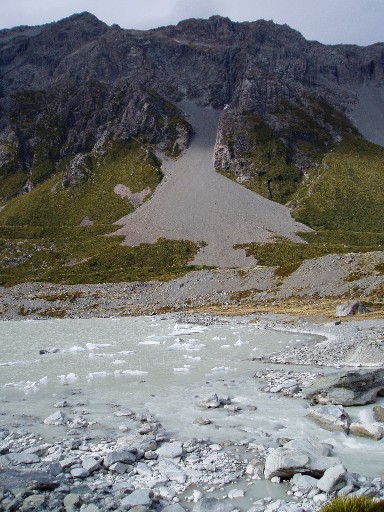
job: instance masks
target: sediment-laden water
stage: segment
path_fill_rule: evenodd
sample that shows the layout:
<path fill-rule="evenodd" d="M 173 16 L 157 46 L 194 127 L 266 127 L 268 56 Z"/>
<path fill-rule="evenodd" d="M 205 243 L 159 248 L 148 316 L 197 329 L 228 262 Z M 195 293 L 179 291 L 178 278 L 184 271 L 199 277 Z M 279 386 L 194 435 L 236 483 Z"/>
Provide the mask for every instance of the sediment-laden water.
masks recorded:
<path fill-rule="evenodd" d="M 314 343 L 320 338 L 310 335 L 263 330 L 244 322 L 229 321 L 220 325 L 177 324 L 172 316 L 110 319 L 26 321 L 0 323 L 0 427 L 21 428 L 42 434 L 45 439 L 56 440 L 65 435 L 65 427 L 46 426 L 42 420 L 57 410 L 54 405 L 66 399 L 72 414 L 85 416 L 93 424 L 89 429 L 90 435 L 101 436 L 130 429 L 130 418 L 117 414 L 129 409 L 151 413 L 162 423 L 169 435 L 181 440 L 193 438 L 208 438 L 213 442 L 254 440 L 267 445 L 271 435 L 287 438 L 313 438 L 333 444 L 337 454 L 349 470 L 373 477 L 382 475 L 382 441 L 364 440 L 322 430 L 306 418 L 309 405 L 306 401 L 263 392 L 254 373 L 267 365 L 252 358 L 298 345 Z M 222 408 L 203 410 L 198 405 L 199 400 L 215 392 L 220 396 L 229 396 L 237 411 Z M 260 492 L 278 496 L 280 491 L 269 482 L 262 482 Z M 361 418 L 368 413 L 365 407 L 348 411 L 352 416 Z M 205 426 L 194 422 L 201 415 L 213 422 Z M 304 372 L 304 367 L 291 367 Z"/>

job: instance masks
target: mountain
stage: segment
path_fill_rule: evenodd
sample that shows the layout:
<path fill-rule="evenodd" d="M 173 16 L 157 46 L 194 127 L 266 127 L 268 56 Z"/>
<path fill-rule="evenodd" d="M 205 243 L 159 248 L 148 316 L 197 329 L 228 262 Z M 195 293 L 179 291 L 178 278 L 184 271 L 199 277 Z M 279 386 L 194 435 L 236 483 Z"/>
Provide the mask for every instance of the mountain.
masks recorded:
<path fill-rule="evenodd" d="M 164 176 L 159 158 L 177 159 L 186 152 L 194 136 L 194 128 L 182 106 L 187 102 L 217 112 L 219 117 L 214 152 L 214 167 L 219 173 L 271 201 L 288 205 L 296 220 L 314 229 L 362 233 L 383 233 L 383 227 L 384 144 L 384 43 L 361 47 L 350 45 L 329 46 L 307 40 L 296 30 L 267 21 L 236 23 L 219 16 L 181 21 L 178 25 L 145 31 L 125 30 L 116 25 L 108 26 L 89 13 L 80 13 L 55 23 L 37 27 L 20 27 L 0 31 L 0 224 L 4 238 L 30 240 L 32 231 L 35 237 L 57 236 L 58 229 L 70 236 L 83 237 L 85 233 L 114 232 L 113 223 L 126 216 L 151 197 Z M 20 257 L 12 244 L 7 242 L 10 269 L 36 256 L 36 250 L 30 246 Z M 60 261 L 60 265 L 68 264 L 76 252 L 76 262 L 93 258 L 74 247 L 73 240 L 66 249 L 68 256 Z M 194 245 L 188 247 L 183 265 L 201 248 L 197 240 L 190 238 Z M 378 241 L 368 243 L 356 234 L 355 245 L 378 248 Z M 275 230 L 272 235 L 285 236 L 285 231 Z M 56 252 L 61 255 L 64 249 L 56 243 Z M 50 269 L 55 263 L 43 260 Z M 167 232 L 167 239 L 178 238 Z M 106 254 L 112 249 L 103 246 Z"/>

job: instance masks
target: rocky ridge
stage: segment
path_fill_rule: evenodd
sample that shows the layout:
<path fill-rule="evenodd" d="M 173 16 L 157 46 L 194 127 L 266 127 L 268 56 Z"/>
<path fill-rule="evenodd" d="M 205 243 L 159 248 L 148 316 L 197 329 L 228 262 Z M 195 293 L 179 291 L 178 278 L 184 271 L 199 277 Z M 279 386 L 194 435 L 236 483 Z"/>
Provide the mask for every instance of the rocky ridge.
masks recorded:
<path fill-rule="evenodd" d="M 216 151 L 216 167 L 236 171 L 254 166 L 244 154 L 254 146 L 244 113 L 255 115 L 284 143 L 279 150 L 299 173 L 314 162 L 303 146 L 312 144 L 319 133 L 323 149 L 333 144 L 347 131 L 354 130 L 336 113 L 349 110 L 357 101 L 361 84 L 381 86 L 383 78 L 382 54 L 384 45 L 378 44 L 365 48 L 350 45 L 328 46 L 306 40 L 295 30 L 269 22 L 235 23 L 215 15 L 208 20 L 186 20 L 175 26 L 146 31 L 123 30 L 116 25 L 108 26 L 89 13 L 80 13 L 55 23 L 37 27 L 22 27 L 0 31 L 0 82 L 2 115 L 0 135 L 2 177 L 17 182 L 4 192 L 10 195 L 31 189 L 54 172 L 62 160 L 70 158 L 66 184 L 73 185 L 70 168 L 78 167 L 75 159 L 98 150 L 108 138 L 120 140 L 139 137 L 142 142 L 159 144 L 175 156 L 184 149 L 190 137 L 188 125 L 172 104 L 186 98 L 219 109 L 225 108 L 220 126 Z M 303 116 L 317 125 L 308 130 L 300 121 Z M 233 123 L 237 132 L 229 137 L 228 128 Z M 261 168 L 254 171 L 265 173 Z"/>

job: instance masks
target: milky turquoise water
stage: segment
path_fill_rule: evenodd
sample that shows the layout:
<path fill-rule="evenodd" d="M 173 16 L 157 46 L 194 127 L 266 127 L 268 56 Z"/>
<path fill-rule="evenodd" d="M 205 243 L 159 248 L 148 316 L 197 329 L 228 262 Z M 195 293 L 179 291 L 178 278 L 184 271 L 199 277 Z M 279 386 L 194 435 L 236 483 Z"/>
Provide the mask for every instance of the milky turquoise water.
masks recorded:
<path fill-rule="evenodd" d="M 267 442 L 270 434 L 285 437 L 312 437 L 335 444 L 337 453 L 350 470 L 377 477 L 383 472 L 382 457 L 383 442 L 364 440 L 322 430 L 306 419 L 308 404 L 305 400 L 287 398 L 262 392 L 254 374 L 261 367 L 261 363 L 253 362 L 249 358 L 305 343 L 314 343 L 319 339 L 311 335 L 261 330 L 250 324 L 232 322 L 224 325 L 201 326 L 177 324 L 172 317 L 136 317 L 115 319 L 75 319 L 11 322 L 0 322 L 0 426 L 20 427 L 40 433 L 50 440 L 64 435 L 64 429 L 43 425 L 44 418 L 56 411 L 53 404 L 65 398 L 73 407 L 66 411 L 71 415 L 82 415 L 89 421 L 96 422 L 91 432 L 115 434 L 121 428 L 130 428 L 128 418 L 114 416 L 115 412 L 129 408 L 139 412 L 150 412 L 159 420 L 170 434 L 181 439 L 196 437 L 209 437 L 214 443 L 226 440 L 239 441 L 254 439 Z M 201 410 L 197 401 L 214 392 L 221 396 L 228 396 L 242 409 L 236 414 L 221 409 Z M 193 420 L 201 416 L 208 417 L 213 423 L 206 426 L 196 425 Z M 352 414 L 368 416 L 367 408 L 359 408 Z M 38 351 L 57 348 L 59 352 L 41 355 Z"/>

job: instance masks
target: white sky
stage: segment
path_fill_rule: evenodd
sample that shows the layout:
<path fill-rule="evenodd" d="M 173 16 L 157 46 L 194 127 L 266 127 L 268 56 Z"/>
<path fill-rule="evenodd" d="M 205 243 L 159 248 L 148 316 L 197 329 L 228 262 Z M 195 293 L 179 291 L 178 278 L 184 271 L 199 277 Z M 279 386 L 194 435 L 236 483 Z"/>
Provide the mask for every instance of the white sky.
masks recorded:
<path fill-rule="evenodd" d="M 164 25 L 175 24 L 180 20 L 192 17 L 205 18 L 215 14 L 229 17 L 234 21 L 253 21 L 259 19 L 271 19 L 277 23 L 285 23 L 301 32 L 306 38 L 330 44 L 349 43 L 364 45 L 384 41 L 384 0 L 0 0 L 0 28 L 8 28 L 19 25 L 36 25 L 58 20 L 78 12 L 89 11 L 108 24 L 116 23 L 125 28 L 147 29 Z"/>

